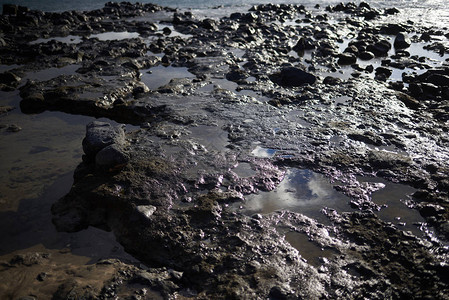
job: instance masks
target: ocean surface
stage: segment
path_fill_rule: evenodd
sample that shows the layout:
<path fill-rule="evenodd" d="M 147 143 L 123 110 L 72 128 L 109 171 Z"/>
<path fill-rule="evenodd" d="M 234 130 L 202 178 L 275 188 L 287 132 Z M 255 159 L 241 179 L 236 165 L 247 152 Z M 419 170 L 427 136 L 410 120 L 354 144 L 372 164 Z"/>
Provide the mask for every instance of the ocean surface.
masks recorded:
<path fill-rule="evenodd" d="M 341 0 L 236 0 L 224 0 L 220 1 L 212 0 L 141 0 L 140 3 L 152 3 L 184 10 L 190 10 L 197 11 L 199 15 L 204 14 L 206 11 L 213 16 L 227 15 L 230 11 L 240 10 L 245 10 L 255 4 L 274 3 L 281 3 L 301 4 L 311 8 L 317 4 L 323 6 L 334 5 L 343 1 Z M 449 6 L 447 0 L 392 0 L 394 1 L 383 0 L 365 1 L 355 0 L 354 3 L 367 2 L 372 6 L 378 8 L 387 8 L 395 7 L 401 10 L 401 16 L 410 20 L 440 27 L 444 27 L 449 26 Z M 60 11 L 73 10 L 84 11 L 102 8 L 109 0 L 79 0 L 75 1 L 59 0 L 0 0 L 1 6 L 6 3 L 11 3 L 26 6 L 32 9 L 36 9 L 46 11 Z"/>

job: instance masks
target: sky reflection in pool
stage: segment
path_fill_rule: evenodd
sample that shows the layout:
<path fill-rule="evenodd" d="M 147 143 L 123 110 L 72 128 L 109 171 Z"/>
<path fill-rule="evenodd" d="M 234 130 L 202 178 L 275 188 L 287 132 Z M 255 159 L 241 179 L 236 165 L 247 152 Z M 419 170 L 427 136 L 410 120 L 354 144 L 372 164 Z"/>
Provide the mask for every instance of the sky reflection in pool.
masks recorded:
<path fill-rule="evenodd" d="M 248 196 L 243 208 L 247 214 L 251 215 L 257 213 L 267 214 L 279 210 L 287 210 L 302 213 L 321 222 L 327 222 L 327 218 L 320 212 L 323 207 L 330 207 L 338 211 L 351 209 L 348 204 L 349 198 L 341 193 L 337 192 L 329 181 L 325 176 L 306 169 L 293 169 L 288 170 L 283 181 L 279 185 L 276 189 L 270 192 L 262 192 L 256 195 L 250 195 Z"/>

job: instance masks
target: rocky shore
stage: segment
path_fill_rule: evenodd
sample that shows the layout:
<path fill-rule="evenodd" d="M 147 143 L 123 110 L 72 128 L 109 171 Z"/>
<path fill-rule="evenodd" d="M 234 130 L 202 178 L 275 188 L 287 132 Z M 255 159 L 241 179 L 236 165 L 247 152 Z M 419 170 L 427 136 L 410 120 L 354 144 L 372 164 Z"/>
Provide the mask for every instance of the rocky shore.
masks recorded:
<path fill-rule="evenodd" d="M 91 226 L 113 232 L 120 245 L 143 264 L 137 266 L 110 259 L 69 273 L 51 267 L 49 272 L 64 272 L 65 278 L 56 285 L 46 274 L 33 280 L 50 281 L 53 289 L 24 290 L 16 299 L 33 299 L 51 296 L 59 299 L 448 299 L 449 180 L 449 29 L 427 28 L 408 20 L 391 22 L 398 9 L 377 10 L 366 3 L 307 8 L 301 5 L 261 5 L 217 19 L 196 17 L 193 13 L 147 4 L 122 3 L 107 3 L 103 9 L 86 12 L 47 13 L 7 4 L 0 19 L 0 64 L 11 66 L 0 75 L 0 88 L 4 91 L 20 90 L 22 113 L 37 114 L 47 110 L 109 118 L 115 122 L 89 122 L 82 146 L 85 155 L 76 170 L 72 190 L 52 206 L 53 222 L 59 231 L 76 232 Z M 312 205 L 292 183 L 283 193 L 305 204 L 301 207 L 276 206 L 273 210 L 249 208 L 249 203 L 262 201 L 282 189 L 301 169 L 307 176 L 295 179 L 310 190 L 309 201 L 337 192 L 340 203 L 322 202 L 312 216 L 306 209 Z M 1 276 L 36 266 L 46 266 L 49 256 L 40 251 L 15 256 L 2 264 Z M 183 73 L 156 87 L 152 74 L 158 67 Z M 27 79 L 27 74 L 54 69 L 60 76 Z M 381 191 L 390 188 L 414 190 L 396 199 Z M 323 178 L 331 189 L 313 188 L 311 178 Z M 140 129 L 129 131 L 117 123 L 137 125 Z M 107 267 L 101 283 L 94 274 Z M 1 106 L 1 115 L 15 108 Z M 13 130 L 3 125 L 0 116 L 0 130 Z"/>

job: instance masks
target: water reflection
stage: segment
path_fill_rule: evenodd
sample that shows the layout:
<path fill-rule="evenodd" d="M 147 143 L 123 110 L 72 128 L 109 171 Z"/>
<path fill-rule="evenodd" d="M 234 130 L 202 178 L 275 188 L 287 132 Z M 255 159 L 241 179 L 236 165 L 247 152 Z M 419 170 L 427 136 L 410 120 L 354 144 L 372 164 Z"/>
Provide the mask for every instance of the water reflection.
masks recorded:
<path fill-rule="evenodd" d="M 31 45 L 43 43 L 46 43 L 50 41 L 55 41 L 64 43 L 69 44 L 77 44 L 82 42 L 82 38 L 81 36 L 69 35 L 68 36 L 62 37 L 42 38 L 40 38 L 29 43 Z"/>
<path fill-rule="evenodd" d="M 384 221 L 393 223 L 402 229 L 412 231 L 415 235 L 420 236 L 424 233 L 419 230 L 421 224 L 425 223 L 425 220 L 416 209 L 413 209 L 407 206 L 406 202 L 416 190 L 412 187 L 406 185 L 393 183 L 381 178 L 375 177 L 360 177 L 358 180 L 362 182 L 381 182 L 385 187 L 373 193 L 372 198 L 375 203 L 383 206 L 381 210 L 375 213 Z"/>
<path fill-rule="evenodd" d="M 258 146 L 256 146 L 256 147 L 251 153 L 253 156 L 261 158 L 269 158 L 274 156 L 277 151 L 276 149 L 265 148 Z"/>
<path fill-rule="evenodd" d="M 310 217 L 327 223 L 327 219 L 321 212 L 322 207 L 329 207 L 339 211 L 350 209 L 348 203 L 349 198 L 335 190 L 333 186 L 325 176 L 306 169 L 289 169 L 286 173 L 284 179 L 275 190 L 268 192 L 262 192 L 256 195 L 252 195 L 248 196 L 244 206 L 245 213 L 249 214 L 260 213 L 265 214 L 284 209 L 305 214 Z"/>
<path fill-rule="evenodd" d="M 319 267 L 322 263 L 324 258 L 330 258 L 338 252 L 332 249 L 325 249 L 320 247 L 308 238 L 308 236 L 304 233 L 293 232 L 289 232 L 285 234 L 285 239 L 291 246 L 295 248 L 304 259 L 311 265 L 315 267 Z"/>
<path fill-rule="evenodd" d="M 142 74 L 141 81 L 147 85 L 151 90 L 156 90 L 156 89 L 169 83 L 172 79 L 177 78 L 194 78 L 195 76 L 194 74 L 190 73 L 186 67 L 174 67 L 170 66 L 166 67 L 162 66 L 159 66 L 148 69 L 142 70 Z"/>
<path fill-rule="evenodd" d="M 101 41 L 115 40 L 119 40 L 137 38 L 139 37 L 139 33 L 133 32 L 107 32 L 103 33 L 95 34 L 89 36 L 88 38 L 97 38 Z"/>

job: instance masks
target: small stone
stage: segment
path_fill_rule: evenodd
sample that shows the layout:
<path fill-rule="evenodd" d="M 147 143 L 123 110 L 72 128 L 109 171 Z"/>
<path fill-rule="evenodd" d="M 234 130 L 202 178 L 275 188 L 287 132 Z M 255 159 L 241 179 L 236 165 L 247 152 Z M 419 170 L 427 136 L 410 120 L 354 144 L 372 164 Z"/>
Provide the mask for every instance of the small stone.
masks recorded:
<path fill-rule="evenodd" d="M 140 205 L 136 207 L 137 211 L 142 214 L 147 218 L 150 218 L 154 213 L 157 209 L 155 206 L 149 205 Z"/>
<path fill-rule="evenodd" d="M 11 106 L 0 106 L 0 115 L 3 114 L 4 114 L 11 111 L 15 109 L 15 107 Z"/>
<path fill-rule="evenodd" d="M 323 83 L 329 85 L 336 85 L 341 84 L 342 80 L 340 78 L 329 76 L 328 76 L 324 78 Z"/>
<path fill-rule="evenodd" d="M 38 274 L 36 279 L 39 281 L 44 281 L 46 279 L 47 275 L 47 274 L 48 273 L 42 272 Z"/>
<path fill-rule="evenodd" d="M 15 133 L 18 132 L 19 132 L 23 129 L 19 126 L 14 124 L 10 125 L 9 125 L 6 130 L 9 132 Z"/>

